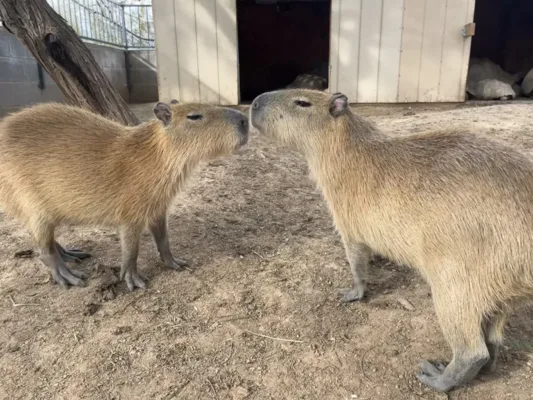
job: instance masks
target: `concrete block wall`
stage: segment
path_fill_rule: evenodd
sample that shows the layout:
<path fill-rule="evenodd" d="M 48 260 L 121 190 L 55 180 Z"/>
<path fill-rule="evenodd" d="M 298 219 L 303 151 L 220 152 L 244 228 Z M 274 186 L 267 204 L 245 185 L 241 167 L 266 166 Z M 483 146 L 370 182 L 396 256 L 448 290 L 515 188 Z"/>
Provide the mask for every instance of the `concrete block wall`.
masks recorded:
<path fill-rule="evenodd" d="M 16 37 L 0 26 L 0 118 L 23 107 L 38 103 L 54 101 L 62 102 L 65 98 L 55 83 L 44 70 L 44 89 L 39 89 L 38 69 L 37 62 Z M 125 52 L 123 50 L 92 44 L 87 44 L 102 69 L 120 95 L 128 102 L 152 102 L 157 101 L 157 77 L 155 67 L 151 66 L 155 52 L 141 52 L 136 56 L 130 56 L 131 78 L 131 96 L 127 85 L 126 62 Z"/>
<path fill-rule="evenodd" d="M 130 68 L 130 103 L 139 103 L 154 102 L 158 100 L 158 87 L 156 63 L 156 54 L 154 50 L 144 50 L 140 51 L 130 51 L 128 56 Z"/>
<path fill-rule="evenodd" d="M 63 95 L 57 86 L 45 72 L 44 77 L 44 88 L 42 91 L 38 86 L 39 83 L 37 62 L 16 37 L 7 32 L 4 28 L 0 27 L 0 118 L 9 113 L 17 110 L 24 106 L 34 104 L 40 102 L 59 101 L 63 101 Z"/>
<path fill-rule="evenodd" d="M 129 96 L 127 82 L 125 51 L 118 49 L 109 47 L 85 43 L 90 50 L 101 68 L 110 81 L 112 85 L 126 102 L 129 102 Z"/>

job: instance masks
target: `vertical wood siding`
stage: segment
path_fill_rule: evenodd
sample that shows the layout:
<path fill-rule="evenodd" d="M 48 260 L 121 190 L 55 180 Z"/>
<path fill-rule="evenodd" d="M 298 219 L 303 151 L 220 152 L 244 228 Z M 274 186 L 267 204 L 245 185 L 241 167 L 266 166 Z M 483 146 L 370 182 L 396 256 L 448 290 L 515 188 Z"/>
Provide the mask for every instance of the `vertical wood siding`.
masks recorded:
<path fill-rule="evenodd" d="M 466 77 L 472 39 L 461 36 L 462 27 L 473 20 L 475 0 L 332 0 L 330 47 L 330 92 L 344 92 L 352 102 L 364 103 L 425 102 L 447 102 L 464 101 Z M 230 105 L 239 103 L 239 87 L 236 0 L 153 0 L 156 35 L 156 46 L 160 99 L 165 102 L 173 98 L 187 102 L 196 101 Z"/>
<path fill-rule="evenodd" d="M 158 62 L 159 95 L 161 101 L 169 101 L 173 98 L 183 102 L 199 102 L 232 105 L 239 103 L 238 75 L 238 56 L 236 16 L 236 0 L 153 0 L 154 15 L 156 34 L 156 51 Z"/>
<path fill-rule="evenodd" d="M 362 103 L 425 102 L 464 102 L 466 77 L 470 52 L 471 38 L 464 38 L 461 34 L 462 27 L 473 20 L 475 0 L 332 0 L 330 74 L 330 92 L 344 92 L 352 102 Z"/>

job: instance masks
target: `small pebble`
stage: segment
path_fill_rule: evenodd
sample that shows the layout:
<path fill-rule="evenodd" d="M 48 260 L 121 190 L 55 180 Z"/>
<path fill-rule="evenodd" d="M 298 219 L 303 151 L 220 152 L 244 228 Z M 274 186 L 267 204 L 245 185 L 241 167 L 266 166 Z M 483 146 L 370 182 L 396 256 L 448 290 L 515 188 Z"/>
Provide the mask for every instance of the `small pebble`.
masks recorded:
<path fill-rule="evenodd" d="M 13 338 L 11 338 L 8 343 L 7 346 L 7 352 L 14 353 L 12 352 L 16 352 L 20 350 L 20 346 L 17 340 Z"/>

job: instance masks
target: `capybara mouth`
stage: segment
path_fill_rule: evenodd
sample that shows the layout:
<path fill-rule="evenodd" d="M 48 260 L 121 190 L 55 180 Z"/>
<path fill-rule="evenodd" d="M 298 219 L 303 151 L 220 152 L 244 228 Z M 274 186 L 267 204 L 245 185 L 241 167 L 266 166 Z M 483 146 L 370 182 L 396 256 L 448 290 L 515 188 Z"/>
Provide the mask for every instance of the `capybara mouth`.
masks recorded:
<path fill-rule="evenodd" d="M 242 134 L 244 133 L 239 133 L 239 141 L 236 146 L 236 149 L 238 149 L 241 147 L 245 146 L 248 142 L 248 133 Z"/>

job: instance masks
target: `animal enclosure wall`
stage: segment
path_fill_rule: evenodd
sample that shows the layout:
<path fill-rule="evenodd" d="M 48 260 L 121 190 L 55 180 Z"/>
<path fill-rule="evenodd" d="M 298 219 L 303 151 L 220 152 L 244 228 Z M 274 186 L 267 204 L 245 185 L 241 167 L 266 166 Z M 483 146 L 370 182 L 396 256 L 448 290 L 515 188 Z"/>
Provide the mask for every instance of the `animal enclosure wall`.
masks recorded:
<path fill-rule="evenodd" d="M 153 5 L 156 39 L 156 49 L 158 69 L 159 97 L 162 102 L 177 99 L 184 102 L 201 102 L 221 104 L 239 104 L 237 44 L 236 6 L 235 0 L 154 0 Z"/>
<path fill-rule="evenodd" d="M 462 36 L 462 28 L 473 20 L 475 0 L 331 0 L 329 28 L 329 92 L 344 92 L 354 103 L 435 102 L 456 102 L 465 100 L 465 89 L 472 38 Z M 249 57 L 249 39 L 239 51 L 237 16 L 237 0 L 153 0 L 157 50 L 160 100 L 169 100 L 175 98 L 181 101 L 200 101 L 223 104 L 239 104 L 241 91 L 239 59 Z M 239 23 L 254 27 L 254 20 L 259 34 L 265 27 L 260 16 L 256 15 L 244 23 L 239 16 Z M 274 70 L 280 64 L 278 56 L 262 59 L 261 63 Z M 266 79 L 260 68 L 256 73 L 257 87 Z M 255 78 L 245 71 L 242 79 L 249 81 Z M 281 7 L 285 2 L 268 1 Z M 312 27 L 313 19 L 308 16 L 309 23 Z"/>
<path fill-rule="evenodd" d="M 384 102 L 448 102 L 465 101 L 465 87 L 471 39 L 462 35 L 462 28 L 473 20 L 474 0 L 334 0 L 332 6 L 330 67 L 330 78 L 329 91 L 334 92 L 341 91 L 347 95 L 351 102 L 365 103 Z"/>

